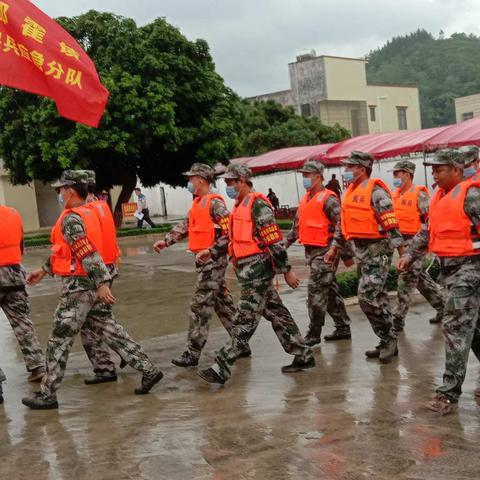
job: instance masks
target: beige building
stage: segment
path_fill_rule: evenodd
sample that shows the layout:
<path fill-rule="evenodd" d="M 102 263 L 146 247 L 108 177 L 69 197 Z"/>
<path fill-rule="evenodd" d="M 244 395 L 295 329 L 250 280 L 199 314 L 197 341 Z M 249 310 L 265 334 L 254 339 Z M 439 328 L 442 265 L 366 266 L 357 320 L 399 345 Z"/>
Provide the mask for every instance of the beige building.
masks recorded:
<path fill-rule="evenodd" d="M 297 61 L 289 64 L 290 89 L 251 97 L 250 100 L 263 101 L 272 100 L 283 105 L 294 107 L 296 113 L 305 116 L 317 116 L 325 125 L 333 125 L 337 123 L 346 128 L 355 136 L 369 133 L 421 129 L 421 124 L 418 88 L 393 85 L 376 85 L 368 84 L 366 78 L 366 60 L 360 59 L 326 56 L 318 56 L 313 52 L 309 54 L 298 56 Z"/>
<path fill-rule="evenodd" d="M 478 94 L 456 98 L 454 101 L 455 103 L 456 123 L 460 123 L 469 119 L 480 116 L 480 93 Z"/>

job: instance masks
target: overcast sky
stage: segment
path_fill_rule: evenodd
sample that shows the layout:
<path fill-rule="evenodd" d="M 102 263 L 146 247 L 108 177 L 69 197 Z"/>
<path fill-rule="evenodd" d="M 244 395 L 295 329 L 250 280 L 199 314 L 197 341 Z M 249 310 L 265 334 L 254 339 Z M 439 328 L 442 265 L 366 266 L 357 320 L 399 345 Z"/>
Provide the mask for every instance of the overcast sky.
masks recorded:
<path fill-rule="evenodd" d="M 436 35 L 442 28 L 447 35 L 456 32 L 480 34 L 480 0 L 195 0 L 32 0 L 36 5 L 51 16 L 74 16 L 92 9 L 109 12 L 134 18 L 140 26 L 158 17 L 164 17 L 190 39 L 203 38 L 208 42 L 219 73 L 223 76 L 227 84 L 241 95 L 247 96 L 275 91 L 289 88 L 287 63 L 295 60 L 295 55 L 315 49 L 318 54 L 360 57 L 380 46 L 393 36 L 406 34 L 422 27 Z"/>

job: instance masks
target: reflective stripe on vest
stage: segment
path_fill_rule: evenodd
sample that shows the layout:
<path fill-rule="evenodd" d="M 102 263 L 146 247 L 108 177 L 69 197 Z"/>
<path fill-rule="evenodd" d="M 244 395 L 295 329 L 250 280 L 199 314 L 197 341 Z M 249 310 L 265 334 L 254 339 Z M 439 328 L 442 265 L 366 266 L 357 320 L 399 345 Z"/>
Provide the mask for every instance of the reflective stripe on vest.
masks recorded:
<path fill-rule="evenodd" d="M 252 219 L 252 209 L 254 201 L 258 198 L 264 200 L 267 204 L 271 206 L 270 202 L 266 196 L 257 192 L 250 192 L 237 206 L 236 204 L 232 211 L 229 232 L 230 243 L 229 248 L 229 254 L 237 259 L 246 257 L 265 252 L 265 249 L 261 248 L 257 239 L 253 238 L 254 223 Z"/>
<path fill-rule="evenodd" d="M 21 246 L 23 234 L 22 220 L 19 214 L 15 209 L 2 205 L 0 205 L 0 266 L 16 265 L 22 262 Z"/>
<path fill-rule="evenodd" d="M 407 235 L 415 235 L 421 228 L 421 214 L 418 208 L 418 201 L 420 192 L 424 191 L 429 197 L 429 193 L 426 187 L 418 185 L 420 186 L 413 186 L 406 192 L 402 194 L 400 193 L 400 189 L 395 190 L 392 195 L 395 213 L 399 223 L 401 233 Z"/>
<path fill-rule="evenodd" d="M 95 200 L 83 206 L 94 210 L 97 214 L 100 222 L 103 242 L 103 259 L 106 265 L 112 265 L 117 261 L 121 253 L 118 244 L 115 223 L 110 208 L 106 202 L 101 200 Z"/>
<path fill-rule="evenodd" d="M 480 187 L 480 182 L 475 182 L 462 182 L 447 193 L 443 189 L 439 189 L 431 200 L 429 211 L 429 251 L 434 253 L 441 257 L 471 256 L 480 254 L 480 245 L 474 245 L 474 241 L 475 235 L 472 231 L 472 224 L 471 220 L 464 211 L 464 205 L 466 196 L 469 188 L 473 186 Z"/>
<path fill-rule="evenodd" d="M 103 244 L 101 227 L 100 222 L 96 213 L 85 205 L 71 209 L 67 209 L 63 211 L 52 230 L 51 237 L 52 248 L 51 263 L 52 272 L 57 275 L 64 276 L 86 276 L 87 274 L 78 260 L 72 256 L 71 248 L 64 238 L 62 230 L 62 221 L 65 216 L 72 213 L 76 213 L 82 218 L 86 232 L 86 236 L 90 243 L 94 245 L 98 252 L 103 257 Z"/>
<path fill-rule="evenodd" d="M 349 185 L 342 201 L 342 216 L 341 220 L 342 232 L 347 240 L 354 238 L 367 239 L 377 239 L 386 238 L 386 234 L 382 230 L 376 218 L 372 203 L 372 194 L 375 185 L 379 185 L 388 192 L 390 191 L 387 185 L 379 179 L 369 179 L 362 182 L 355 187 L 353 183 Z"/>
<path fill-rule="evenodd" d="M 215 238 L 215 224 L 210 214 L 211 204 L 212 200 L 216 198 L 225 203 L 223 197 L 220 195 L 212 193 L 203 196 L 195 198 L 190 209 L 189 214 L 188 234 L 189 236 L 189 250 L 195 253 L 205 249 L 209 249 L 214 244 Z"/>
<path fill-rule="evenodd" d="M 298 237 L 300 242 L 304 245 L 317 246 L 323 247 L 328 245 L 330 240 L 333 236 L 333 226 L 324 211 L 324 205 L 328 198 L 333 195 L 337 198 L 336 194 L 328 189 L 325 189 L 315 194 L 311 199 L 308 193 L 303 197 L 299 207 Z"/>

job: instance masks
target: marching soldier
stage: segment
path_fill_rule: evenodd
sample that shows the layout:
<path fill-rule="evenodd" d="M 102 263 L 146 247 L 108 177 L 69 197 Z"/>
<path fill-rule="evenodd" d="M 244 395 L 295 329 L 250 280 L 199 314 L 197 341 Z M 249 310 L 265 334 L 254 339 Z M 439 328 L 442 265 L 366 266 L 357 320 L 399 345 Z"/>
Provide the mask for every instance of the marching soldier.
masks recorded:
<path fill-rule="evenodd" d="M 448 288 L 443 318 L 443 329 L 446 350 L 445 369 L 442 385 L 436 389 L 437 395 L 426 406 L 431 410 L 445 415 L 456 410 L 464 381 L 470 348 L 480 360 L 480 329 L 479 318 L 480 296 L 480 181 L 464 181 L 463 172 L 465 157 L 460 151 L 453 149 L 438 150 L 433 159 L 424 164 L 432 166 L 433 176 L 439 188 L 430 203 L 428 223 L 428 228 L 424 226 L 414 238 L 405 254 L 398 263 L 399 271 L 405 271 L 428 250 L 439 257 L 441 270 L 440 281 Z"/>
<path fill-rule="evenodd" d="M 286 244 L 287 248 L 297 240 L 304 245 L 306 258 L 310 268 L 307 303 L 310 323 L 305 339 L 306 345 L 313 346 L 321 342 L 321 334 L 325 321 L 325 315 L 327 311 L 334 320 L 335 330 L 330 334 L 323 337 L 328 341 L 347 339 L 351 339 L 350 322 L 343 299 L 340 295 L 335 275 L 338 267 L 338 258 L 332 263 L 326 263 L 324 257 L 329 248 L 333 238 L 336 227 L 339 223 L 341 210 L 340 201 L 337 195 L 324 187 L 323 182 L 324 166 L 319 162 L 310 159 L 299 171 L 303 176 L 303 184 L 307 191 L 300 204 L 291 230 L 286 237 Z"/>
<path fill-rule="evenodd" d="M 480 166 L 479 151 L 479 147 L 471 145 L 462 147 L 458 150 L 464 155 L 465 166 L 463 171 L 464 179 L 472 181 L 480 180 Z"/>
<path fill-rule="evenodd" d="M 430 196 L 426 187 L 412 184 L 416 167 L 414 163 L 407 160 L 403 160 L 396 163 L 393 169 L 395 190 L 393 194 L 393 201 L 395 213 L 399 223 L 401 233 L 404 239 L 404 248 L 408 248 L 412 239 L 425 223 L 428 215 Z M 429 321 L 433 324 L 441 322 L 443 311 L 443 297 L 438 286 L 426 270 L 426 255 L 417 259 L 406 272 L 401 272 L 398 279 L 397 304 L 393 314 L 394 329 L 398 332 L 404 331 L 405 319 L 410 305 L 413 291 L 417 288 L 424 297 L 437 312 L 436 316 Z"/>
<path fill-rule="evenodd" d="M 58 190 L 65 208 L 52 231 L 52 255 L 42 267 L 28 275 L 27 280 L 30 285 L 34 285 L 41 281 L 47 273 L 61 276 L 63 283 L 62 293 L 55 314 L 53 329 L 47 345 L 46 354 L 46 372 L 41 384 L 41 391 L 30 397 L 22 399 L 23 404 L 33 409 L 53 409 L 58 408 L 56 393 L 63 378 L 70 348 L 74 338 L 85 322 L 103 335 L 108 346 L 118 353 L 132 367 L 143 373 L 141 386 L 135 390 L 135 394 L 146 394 L 163 376 L 162 372 L 153 365 L 139 344 L 130 338 L 123 328 L 114 319 L 111 306 L 115 300 L 109 288 L 111 277 L 102 259 L 103 243 L 101 226 L 97 214 L 90 208 L 84 207 L 87 194 L 88 174 L 84 171 L 65 170 L 59 180 L 52 186 Z"/>
<path fill-rule="evenodd" d="M 233 300 L 226 284 L 225 277 L 228 261 L 228 233 L 229 213 L 223 197 L 211 191 L 211 184 L 214 180 L 215 172 L 209 165 L 198 163 L 194 163 L 189 171 L 183 174 L 188 177 L 188 189 L 194 196 L 193 202 L 189 212 L 188 218 L 176 225 L 171 232 L 167 234 L 164 240 L 157 241 L 154 245 L 154 249 L 158 252 L 188 237 L 189 241 L 189 250 L 195 254 L 196 266 L 198 277 L 194 295 L 190 304 L 189 318 L 190 322 L 186 349 L 179 358 L 171 360 L 173 364 L 180 367 L 197 366 L 202 351 L 207 341 L 210 319 L 214 310 L 227 331 L 231 336 L 235 311 Z M 238 355 L 248 357 L 251 353 L 247 345 Z"/>
<path fill-rule="evenodd" d="M 386 288 L 386 282 L 395 247 L 401 250 L 403 240 L 393 206 L 391 194 L 387 185 L 379 179 L 371 178 L 373 157 L 365 152 L 353 151 L 348 159 L 342 162 L 346 167 L 345 179 L 351 182 L 342 201 L 341 231 L 338 227 L 331 249 L 326 253 L 326 261 L 332 263 L 336 258 L 339 250 L 343 248 L 345 239 L 353 242 L 355 249 L 355 255 L 359 273 L 358 297 L 360 306 L 370 322 L 375 333 L 380 339 L 380 343 L 373 349 L 365 352 L 366 358 L 378 358 L 383 363 L 389 363 L 393 356 L 398 355 L 397 342 L 397 333 L 393 328 L 391 311 Z"/>
<path fill-rule="evenodd" d="M 217 352 L 215 363 L 211 368 L 199 371 L 199 375 L 208 382 L 222 384 L 230 378 L 232 367 L 239 354 L 247 348 L 249 340 L 254 333 L 262 315 L 270 322 L 285 351 L 295 356 L 292 364 L 281 368 L 283 373 L 296 372 L 314 367 L 315 363 L 311 349 L 305 343 L 294 320 L 282 301 L 273 284 L 275 273 L 283 273 L 285 280 L 290 287 L 297 288 L 300 282 L 289 265 L 286 251 L 283 245 L 282 236 L 275 219 L 272 205 L 264 195 L 253 191 L 251 170 L 246 165 L 230 165 L 223 176 L 227 184 L 227 195 L 236 201 L 231 216 L 229 231 L 230 243 L 229 250 L 241 288 L 240 298 L 235 316 L 231 342 Z"/>
<path fill-rule="evenodd" d="M 28 382 L 37 382 L 41 380 L 45 372 L 45 360 L 32 322 L 29 317 L 30 307 L 26 290 L 26 274 L 22 265 L 23 243 L 23 231 L 22 220 L 17 210 L 0 204 L 0 306 L 10 323 L 19 344 L 27 369 L 30 373 Z"/>

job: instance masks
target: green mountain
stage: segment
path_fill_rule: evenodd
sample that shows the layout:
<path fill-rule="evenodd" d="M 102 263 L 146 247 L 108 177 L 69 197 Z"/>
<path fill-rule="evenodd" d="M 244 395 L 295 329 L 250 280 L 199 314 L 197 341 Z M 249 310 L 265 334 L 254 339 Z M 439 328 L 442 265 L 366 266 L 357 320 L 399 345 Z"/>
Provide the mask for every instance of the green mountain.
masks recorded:
<path fill-rule="evenodd" d="M 418 31 L 406 36 L 395 37 L 382 47 L 368 54 L 367 75 L 368 83 L 393 83 L 405 85 L 419 86 L 423 128 L 455 123 L 454 98 L 471 94 L 480 93 L 480 37 L 458 33 L 453 34 L 450 38 L 445 38 L 442 31 L 437 39 L 428 32 L 423 30 Z"/>

